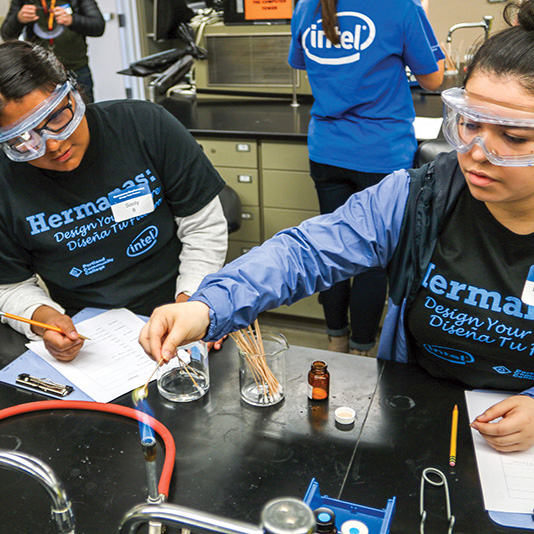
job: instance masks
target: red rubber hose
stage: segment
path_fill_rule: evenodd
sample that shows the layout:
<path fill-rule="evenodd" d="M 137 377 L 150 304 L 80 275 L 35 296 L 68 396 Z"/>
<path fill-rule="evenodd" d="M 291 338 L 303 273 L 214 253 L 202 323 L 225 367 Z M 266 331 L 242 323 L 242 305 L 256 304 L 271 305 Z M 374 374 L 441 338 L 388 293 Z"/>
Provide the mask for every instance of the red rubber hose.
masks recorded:
<path fill-rule="evenodd" d="M 109 404 L 86 401 L 75 401 L 52 400 L 48 401 L 40 401 L 18 405 L 0 410 L 0 420 L 27 413 L 39 411 L 62 409 L 84 410 L 111 413 L 137 420 L 149 425 L 162 439 L 165 445 L 165 458 L 159 482 L 158 489 L 159 493 L 164 495 L 168 499 L 169 488 L 175 461 L 175 457 L 176 449 L 174 440 L 170 432 L 164 425 L 154 418 L 144 413 L 134 409 L 114 404 Z"/>

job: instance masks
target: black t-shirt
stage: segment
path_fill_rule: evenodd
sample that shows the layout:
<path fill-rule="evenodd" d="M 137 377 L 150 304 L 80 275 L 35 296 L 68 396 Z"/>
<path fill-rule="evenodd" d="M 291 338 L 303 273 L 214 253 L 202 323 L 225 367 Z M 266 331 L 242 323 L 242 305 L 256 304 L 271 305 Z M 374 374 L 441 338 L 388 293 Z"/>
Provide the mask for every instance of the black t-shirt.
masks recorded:
<path fill-rule="evenodd" d="M 88 106 L 86 114 L 90 132 L 90 145 L 79 167 L 72 172 L 55 172 L 39 169 L 27 163 L 13 163 L 1 152 L 0 159 L 0 284 L 16 283 L 28 279 L 35 273 L 41 275 L 50 290 L 51 297 L 71 312 L 89 306 L 108 308 L 127 307 L 137 313 L 150 314 L 154 307 L 174 300 L 175 281 L 178 274 L 181 245 L 177 237 L 174 218 L 192 215 L 205 206 L 223 189 L 224 183 L 189 132 L 169 113 L 160 106 L 140 101 L 111 101 Z M 110 207 L 108 193 L 140 184 L 148 184 L 156 207 L 152 213 L 116 223 Z"/>
<path fill-rule="evenodd" d="M 415 360 L 432 375 L 454 380 L 471 387 L 493 388 L 521 391 L 532 386 L 534 382 L 534 309 L 521 301 L 521 295 L 530 267 L 534 262 L 533 235 L 517 235 L 501 225 L 491 214 L 483 202 L 476 201 L 466 188 L 440 236 L 421 288 L 407 315 L 407 326 L 415 352 Z"/>

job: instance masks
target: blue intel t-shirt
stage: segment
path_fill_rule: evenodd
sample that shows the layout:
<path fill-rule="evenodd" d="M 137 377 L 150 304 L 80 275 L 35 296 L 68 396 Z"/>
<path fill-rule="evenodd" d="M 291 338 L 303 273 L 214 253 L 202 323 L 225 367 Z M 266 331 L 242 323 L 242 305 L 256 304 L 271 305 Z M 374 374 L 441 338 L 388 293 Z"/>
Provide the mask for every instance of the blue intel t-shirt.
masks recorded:
<path fill-rule="evenodd" d="M 319 0 L 298 0 L 292 20 L 292 38 L 288 61 L 293 68 L 306 69 L 315 100 L 312 110 L 308 141 L 310 158 L 317 162 L 367 172 L 391 172 L 398 169 L 411 167 L 417 145 L 413 125 L 415 113 L 405 70 L 407 65 L 413 74 L 428 74 L 438 70 L 437 60 L 444 58 L 425 13 L 418 0 L 390 0 L 370 2 L 366 0 L 339 0 L 337 7 L 341 43 L 335 47 L 326 38 L 322 30 L 322 16 Z"/>

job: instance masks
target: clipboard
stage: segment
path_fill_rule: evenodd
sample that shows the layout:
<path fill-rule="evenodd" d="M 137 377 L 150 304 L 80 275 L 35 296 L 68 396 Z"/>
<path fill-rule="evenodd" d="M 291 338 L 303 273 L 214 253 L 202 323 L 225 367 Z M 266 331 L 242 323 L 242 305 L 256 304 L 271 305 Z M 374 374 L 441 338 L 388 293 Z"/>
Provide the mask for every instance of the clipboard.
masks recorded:
<path fill-rule="evenodd" d="M 91 401 L 96 401 L 68 380 L 58 371 L 31 350 L 28 350 L 5 367 L 0 370 L 0 382 L 34 393 L 38 393 L 56 399 Z M 28 373 L 35 377 L 48 379 L 66 386 L 72 387 L 73 391 L 66 396 L 62 397 L 33 388 L 17 382 L 17 377 L 23 373 Z M 96 308 L 85 308 L 72 317 L 74 324 L 79 322 L 96 316 L 108 310 Z M 143 316 L 139 316 L 143 321 L 148 319 Z"/>
<path fill-rule="evenodd" d="M 498 512 L 494 511 L 488 511 L 489 517 L 496 523 L 502 526 L 529 529 L 531 530 L 534 529 L 534 520 L 531 514 L 515 513 Z"/>

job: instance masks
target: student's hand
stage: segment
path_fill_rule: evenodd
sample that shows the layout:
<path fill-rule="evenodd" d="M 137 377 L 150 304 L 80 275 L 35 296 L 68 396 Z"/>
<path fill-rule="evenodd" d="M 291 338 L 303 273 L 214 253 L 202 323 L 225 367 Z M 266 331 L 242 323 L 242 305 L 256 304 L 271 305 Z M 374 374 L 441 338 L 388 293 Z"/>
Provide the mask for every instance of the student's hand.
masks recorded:
<path fill-rule="evenodd" d="M 36 6 L 32 4 L 24 4 L 17 14 L 18 21 L 22 24 L 26 24 L 37 21 L 38 19 L 37 13 Z"/>
<path fill-rule="evenodd" d="M 208 350 L 209 351 L 213 350 L 217 351 L 221 349 L 224 341 L 227 337 L 227 334 L 220 339 L 214 342 L 208 342 L 206 343 Z M 178 294 L 175 300 L 176 303 L 186 302 L 190 299 L 188 295 L 184 293 L 179 293 L 181 294 Z"/>
<path fill-rule="evenodd" d="M 209 308 L 206 304 L 196 301 L 165 305 L 155 309 L 150 318 L 141 331 L 139 341 L 146 353 L 153 359 L 159 362 L 162 358 L 168 362 L 174 355 L 177 347 L 201 339 L 205 336 L 210 323 Z"/>
<path fill-rule="evenodd" d="M 208 350 L 209 351 L 213 350 L 216 351 L 220 350 L 222 347 L 224 340 L 226 340 L 228 336 L 226 335 L 214 342 L 208 342 L 206 343 Z"/>
<path fill-rule="evenodd" d="M 37 334 L 42 335 L 45 347 L 55 359 L 62 361 L 71 361 L 76 357 L 83 345 L 83 341 L 79 336 L 70 317 L 59 312 L 51 307 L 45 306 L 39 306 L 32 315 L 32 319 L 40 322 L 59 327 L 64 334 L 59 333 L 52 330 L 48 330 L 32 325 L 32 330 Z"/>
<path fill-rule="evenodd" d="M 72 24 L 73 20 L 72 14 L 66 11 L 64 7 L 59 6 L 54 9 L 54 17 L 57 23 L 65 26 L 69 26 Z"/>
<path fill-rule="evenodd" d="M 534 399 L 525 395 L 517 395 L 508 398 L 494 405 L 480 415 L 471 423 L 471 427 L 478 430 L 491 447 L 502 452 L 521 451 L 530 448 L 534 443 Z M 490 422 L 499 418 L 503 418 L 496 422 Z"/>

